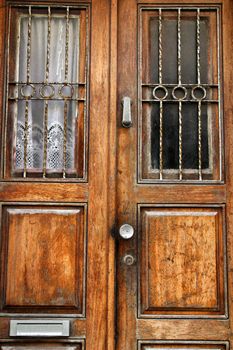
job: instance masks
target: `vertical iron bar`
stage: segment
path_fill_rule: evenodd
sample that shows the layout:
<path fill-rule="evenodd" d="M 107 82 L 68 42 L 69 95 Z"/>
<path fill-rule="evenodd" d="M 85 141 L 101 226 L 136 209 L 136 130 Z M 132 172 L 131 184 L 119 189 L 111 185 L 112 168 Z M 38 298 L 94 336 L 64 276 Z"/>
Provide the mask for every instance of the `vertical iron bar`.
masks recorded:
<path fill-rule="evenodd" d="M 29 126 L 28 124 L 29 104 L 29 99 L 27 96 L 25 103 L 25 116 L 24 135 L 24 166 L 23 177 L 26 178 L 27 174 L 27 158 L 28 138 L 28 130 Z M 27 48 L 27 62 L 26 71 L 27 69 L 26 76 L 27 84 L 31 83 L 30 82 L 30 74 L 31 54 L 31 27 L 32 17 L 31 10 L 31 6 L 29 6 L 28 21 L 28 29 Z"/>
<path fill-rule="evenodd" d="M 27 174 L 27 156 L 28 138 L 28 118 L 29 106 L 29 102 L 28 97 L 25 102 L 25 117 L 24 134 L 24 168 L 23 177 L 26 178 Z"/>
<path fill-rule="evenodd" d="M 50 52 L 51 36 L 51 9 L 49 5 L 48 10 L 48 23 L 47 40 L 47 48 L 46 65 L 46 74 L 45 81 L 47 85 L 48 83 L 49 77 L 49 73 L 50 57 Z"/>
<path fill-rule="evenodd" d="M 183 102 L 179 101 L 179 114 L 178 112 L 179 116 L 179 179 L 182 180 L 182 174 L 183 176 L 182 171 L 182 103 Z"/>
<path fill-rule="evenodd" d="M 182 83 L 181 72 L 181 10 L 179 7 L 178 12 L 177 29 L 178 51 L 177 55 L 177 59 L 178 67 L 177 65 L 178 79 L 178 85 L 181 85 Z M 182 103 L 180 99 L 179 101 L 178 111 L 179 119 L 179 180 L 182 180 L 183 176 L 182 169 L 182 123 Z"/>
<path fill-rule="evenodd" d="M 46 178 L 47 158 L 47 152 L 48 132 L 48 102 L 46 99 L 45 103 L 44 116 L 44 144 L 43 163 L 43 178 Z M 47 50 L 46 65 L 45 84 L 48 84 L 49 80 L 49 73 L 50 57 L 50 53 L 51 33 L 51 9 L 49 5 L 48 10 L 48 23 L 47 42 Z"/>
<path fill-rule="evenodd" d="M 48 102 L 46 99 L 45 103 L 44 114 L 44 145 L 43 162 L 43 178 L 46 178 L 47 160 L 47 152 L 48 134 Z"/>
<path fill-rule="evenodd" d="M 159 159 L 160 165 L 159 163 L 160 171 L 160 180 L 164 179 L 163 178 L 163 102 L 161 99 L 160 104 L 160 132 L 159 149 Z"/>
<path fill-rule="evenodd" d="M 160 7 L 159 12 L 159 83 L 161 86 L 162 82 L 162 52 L 163 54 L 162 49 L 162 11 Z"/>
<path fill-rule="evenodd" d="M 29 7 L 28 24 L 28 32 L 27 49 L 27 84 L 31 83 L 30 82 L 30 74 L 31 56 L 31 25 L 32 17 L 31 8 L 31 4 Z"/>
<path fill-rule="evenodd" d="M 160 100 L 160 127 L 159 146 L 159 175 L 161 181 L 163 178 L 163 102 L 164 101 Z M 162 60 L 162 56 L 163 52 L 162 47 L 162 11 L 160 7 L 159 12 L 159 84 L 162 85 L 162 67 L 163 69 Z"/>
<path fill-rule="evenodd" d="M 199 180 L 202 180 L 202 150 L 201 137 L 202 131 L 201 114 L 201 100 L 199 100 L 198 103 L 198 168 Z"/>
<path fill-rule="evenodd" d="M 69 14 L 69 7 L 67 7 L 66 16 L 66 34 L 65 51 L 65 82 L 68 83 L 68 72 L 69 56 L 69 19 L 70 21 Z"/>
<path fill-rule="evenodd" d="M 201 135 L 202 131 L 201 104 L 201 100 L 198 100 L 198 175 L 200 182 L 202 179 L 202 148 Z M 201 66 L 200 59 L 200 10 L 198 7 L 197 11 L 196 30 L 196 35 L 197 55 L 197 82 L 198 86 L 200 85 L 201 81 L 200 70 Z"/>
<path fill-rule="evenodd" d="M 178 72 L 178 85 L 181 85 L 181 10 L 179 7 L 178 12 L 178 16 L 177 31 L 178 47 L 178 53 L 177 57 L 178 67 L 177 66 Z"/>
<path fill-rule="evenodd" d="M 67 141 L 67 126 L 68 108 L 68 103 L 67 98 L 64 102 L 64 123 L 63 140 L 63 178 L 66 178 L 66 159 Z"/>
<path fill-rule="evenodd" d="M 197 35 L 196 33 L 197 37 L 197 82 L 199 86 L 200 84 L 200 10 L 198 7 L 197 12 L 197 21 L 196 25 L 197 27 L 196 31 L 197 29 Z"/>
<path fill-rule="evenodd" d="M 68 109 L 68 103 L 67 98 L 65 98 L 64 105 L 64 121 L 63 140 L 63 178 L 66 178 L 66 158 L 67 140 L 67 129 Z M 66 33 L 65 52 L 65 83 L 68 83 L 68 77 L 69 59 L 69 19 L 70 21 L 69 14 L 69 7 L 67 7 L 66 16 Z"/>

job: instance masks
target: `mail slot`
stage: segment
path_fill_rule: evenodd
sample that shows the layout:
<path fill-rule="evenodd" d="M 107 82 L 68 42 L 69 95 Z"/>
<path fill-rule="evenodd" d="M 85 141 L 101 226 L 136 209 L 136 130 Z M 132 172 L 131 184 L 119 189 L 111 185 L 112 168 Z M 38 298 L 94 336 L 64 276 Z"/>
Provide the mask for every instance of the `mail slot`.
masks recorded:
<path fill-rule="evenodd" d="M 68 337 L 70 333 L 70 320 L 40 320 L 37 319 L 33 320 L 10 320 L 10 336 L 25 337 Z"/>

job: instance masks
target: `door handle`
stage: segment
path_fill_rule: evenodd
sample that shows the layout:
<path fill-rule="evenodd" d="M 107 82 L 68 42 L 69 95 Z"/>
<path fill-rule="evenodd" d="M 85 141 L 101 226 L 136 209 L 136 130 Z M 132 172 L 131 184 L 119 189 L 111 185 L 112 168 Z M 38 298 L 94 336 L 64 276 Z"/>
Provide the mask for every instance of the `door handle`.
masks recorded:
<path fill-rule="evenodd" d="M 124 224 L 120 226 L 119 231 L 119 235 L 122 239 L 127 240 L 133 237 L 134 235 L 134 229 L 131 225 L 127 224 Z"/>
<path fill-rule="evenodd" d="M 122 102 L 123 108 L 122 121 L 122 125 L 123 127 L 128 128 L 132 126 L 131 106 L 131 98 L 126 96 L 124 96 Z"/>

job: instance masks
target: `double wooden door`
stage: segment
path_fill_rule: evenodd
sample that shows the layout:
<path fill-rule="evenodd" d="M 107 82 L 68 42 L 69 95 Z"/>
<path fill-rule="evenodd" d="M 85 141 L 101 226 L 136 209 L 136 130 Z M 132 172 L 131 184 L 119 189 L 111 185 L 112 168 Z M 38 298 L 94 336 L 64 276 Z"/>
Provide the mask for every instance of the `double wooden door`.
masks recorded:
<path fill-rule="evenodd" d="M 1 262 L 0 347 L 4 350 L 60 349 L 73 350 L 142 350 L 229 349 L 232 337 L 232 175 L 232 67 L 233 9 L 231 0 L 209 1 L 99 0 L 63 2 L 59 1 L 1 1 L 1 54 L 1 124 L 2 132 L 0 197 L 1 203 Z"/>

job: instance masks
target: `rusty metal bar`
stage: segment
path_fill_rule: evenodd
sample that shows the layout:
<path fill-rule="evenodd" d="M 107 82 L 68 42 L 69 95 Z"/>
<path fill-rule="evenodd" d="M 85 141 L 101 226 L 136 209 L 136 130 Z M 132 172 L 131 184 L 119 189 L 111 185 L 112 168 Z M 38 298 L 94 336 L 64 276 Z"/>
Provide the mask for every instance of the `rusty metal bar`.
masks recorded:
<path fill-rule="evenodd" d="M 163 67 L 162 60 L 163 51 L 162 46 L 162 11 L 163 10 L 159 9 L 159 83 L 161 86 L 162 82 L 162 71 Z"/>
<path fill-rule="evenodd" d="M 25 116 L 24 135 L 24 166 L 23 177 L 26 178 L 27 176 L 27 158 L 28 138 L 28 133 L 29 125 L 28 121 L 29 111 L 29 97 L 27 97 L 25 103 Z M 28 11 L 28 25 L 27 52 L 27 59 L 26 74 L 27 84 L 29 84 L 30 80 L 30 75 L 31 55 L 31 35 L 32 19 L 31 6 L 29 6 Z"/>
<path fill-rule="evenodd" d="M 68 110 L 68 102 L 66 99 L 64 102 L 64 122 L 63 139 L 63 178 L 66 178 L 66 162 L 67 158 L 66 154 L 67 148 L 67 128 Z"/>
<path fill-rule="evenodd" d="M 200 59 L 200 10 L 198 7 L 197 12 L 197 24 L 196 22 L 197 30 L 196 36 L 197 46 L 197 82 L 199 86 L 201 81 L 200 76 L 200 66 L 201 68 Z"/>
<path fill-rule="evenodd" d="M 68 76 L 69 60 L 69 23 L 70 19 L 69 14 L 69 7 L 67 7 L 66 12 L 66 33 L 65 50 L 65 82 L 68 83 Z"/>
<path fill-rule="evenodd" d="M 182 84 L 181 69 L 181 10 L 179 7 L 178 11 L 177 28 L 178 51 L 177 49 L 177 59 L 178 67 L 177 65 L 178 77 L 178 85 L 180 85 Z M 182 124 L 182 103 L 180 99 L 179 101 L 179 105 L 178 109 L 179 121 L 179 180 L 182 180 L 183 176 L 182 169 Z"/>
<path fill-rule="evenodd" d="M 179 108 L 178 106 L 179 112 L 178 111 L 179 117 L 179 180 L 182 180 L 183 175 L 182 172 L 182 103 L 183 102 L 179 101 Z"/>
<path fill-rule="evenodd" d="M 178 61 L 177 60 L 178 64 L 177 68 L 178 70 L 178 85 L 181 85 L 181 10 L 179 7 L 178 11 L 178 15 L 177 30 L 178 49 L 177 57 Z"/>
<path fill-rule="evenodd" d="M 201 100 L 199 100 L 198 103 L 198 169 L 199 179 L 201 182 L 202 178 L 202 139 L 201 141 L 202 134 L 202 130 L 201 113 Z"/>
<path fill-rule="evenodd" d="M 159 172 L 160 180 L 164 179 L 163 178 L 163 102 L 161 99 L 160 104 L 160 129 L 159 146 Z"/>
<path fill-rule="evenodd" d="M 201 138 L 202 130 L 202 123 L 201 104 L 201 100 L 202 99 L 198 100 L 198 171 L 199 179 L 201 182 L 202 178 L 202 142 Z M 200 10 L 198 7 L 197 11 L 196 28 L 196 35 L 197 55 L 197 81 L 199 87 L 201 83 L 201 76 L 200 72 L 201 68 L 200 55 Z"/>
<path fill-rule="evenodd" d="M 46 178 L 47 160 L 47 153 L 48 133 L 48 101 L 47 98 L 45 102 L 44 117 L 44 137 L 43 144 L 44 142 L 43 148 L 44 152 L 43 153 L 43 178 Z M 45 83 L 47 85 L 49 81 L 49 74 L 50 58 L 50 54 L 51 34 L 51 9 L 49 5 L 48 10 L 48 22 L 47 41 L 47 49 L 46 64 Z"/>
<path fill-rule="evenodd" d="M 64 105 L 64 117 L 63 136 L 63 178 L 66 178 L 66 164 L 67 158 L 66 154 L 67 146 L 67 130 L 68 110 L 68 100 L 69 99 L 65 98 Z M 68 79 L 69 59 L 69 23 L 70 19 L 69 14 L 69 7 L 67 7 L 66 10 L 66 32 L 65 51 L 65 80 L 66 84 L 68 83 Z"/>
<path fill-rule="evenodd" d="M 164 101 L 160 100 L 160 108 L 159 106 L 160 112 L 159 111 L 160 117 L 160 122 L 159 141 L 159 177 L 161 181 L 163 178 L 163 102 Z M 159 85 L 162 85 L 163 81 L 163 73 L 162 75 L 163 68 L 162 57 L 163 53 L 162 42 L 162 11 L 163 10 L 159 9 Z"/>

